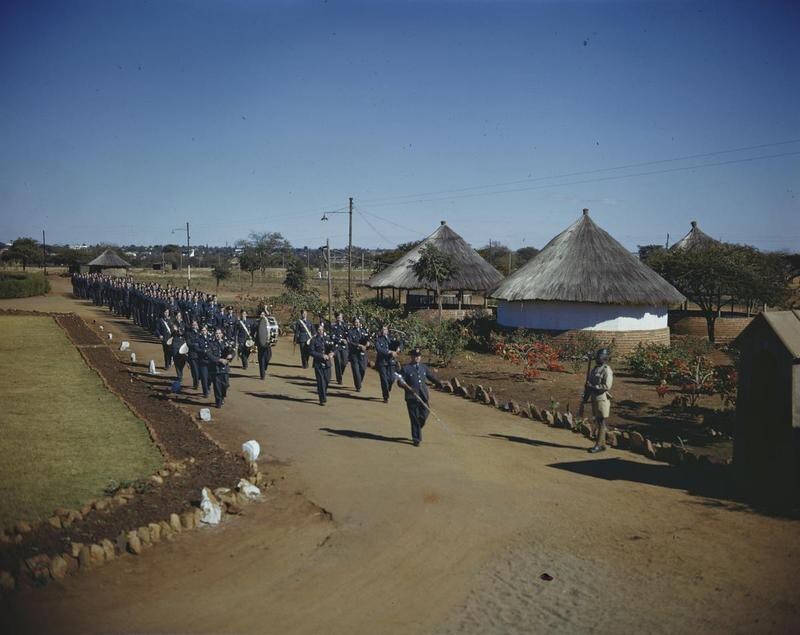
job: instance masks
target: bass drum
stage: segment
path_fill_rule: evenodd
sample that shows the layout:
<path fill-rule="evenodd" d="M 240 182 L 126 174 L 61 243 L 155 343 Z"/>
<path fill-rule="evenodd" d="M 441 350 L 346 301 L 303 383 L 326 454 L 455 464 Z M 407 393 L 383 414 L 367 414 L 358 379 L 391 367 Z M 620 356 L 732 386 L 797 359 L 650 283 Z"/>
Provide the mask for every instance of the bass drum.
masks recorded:
<path fill-rule="evenodd" d="M 272 316 L 268 316 L 259 320 L 256 335 L 256 341 L 259 347 L 263 348 L 267 346 L 273 346 L 277 343 L 279 332 L 279 326 L 277 320 Z"/>

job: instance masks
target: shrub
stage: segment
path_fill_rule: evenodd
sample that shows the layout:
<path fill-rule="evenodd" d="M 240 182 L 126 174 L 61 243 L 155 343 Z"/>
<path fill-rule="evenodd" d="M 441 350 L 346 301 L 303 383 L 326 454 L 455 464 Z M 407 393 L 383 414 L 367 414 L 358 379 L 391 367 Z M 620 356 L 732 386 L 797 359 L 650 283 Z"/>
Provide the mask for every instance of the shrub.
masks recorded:
<path fill-rule="evenodd" d="M 0 298 L 19 298 L 45 294 L 49 292 L 50 288 L 50 283 L 43 275 L 20 272 L 0 272 Z"/>

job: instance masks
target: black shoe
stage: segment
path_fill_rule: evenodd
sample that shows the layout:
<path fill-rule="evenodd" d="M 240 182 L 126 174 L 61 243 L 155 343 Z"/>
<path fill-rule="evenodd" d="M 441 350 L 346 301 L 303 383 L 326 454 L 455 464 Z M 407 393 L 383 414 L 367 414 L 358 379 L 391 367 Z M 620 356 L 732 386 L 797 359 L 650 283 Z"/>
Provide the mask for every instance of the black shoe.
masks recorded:
<path fill-rule="evenodd" d="M 605 446 L 594 446 L 587 451 L 590 453 L 596 453 L 607 450 Z"/>
<path fill-rule="evenodd" d="M 417 440 L 413 440 L 412 442 L 414 447 L 418 447 L 420 445 L 421 441 Z"/>
<path fill-rule="evenodd" d="M 263 380 L 265 379 L 265 375 L 263 373 L 261 376 L 260 374 L 260 379 Z"/>
<path fill-rule="evenodd" d="M 388 397 L 384 397 L 383 400 L 384 403 L 388 403 L 389 400 Z"/>

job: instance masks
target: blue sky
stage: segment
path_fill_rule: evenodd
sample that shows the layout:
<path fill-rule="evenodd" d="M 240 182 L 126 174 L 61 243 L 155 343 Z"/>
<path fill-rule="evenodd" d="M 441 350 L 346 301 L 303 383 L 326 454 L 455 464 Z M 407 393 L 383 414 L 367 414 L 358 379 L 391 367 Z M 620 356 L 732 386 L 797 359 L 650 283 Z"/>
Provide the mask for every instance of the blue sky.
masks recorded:
<path fill-rule="evenodd" d="M 800 249 L 800 2 L 407 2 L 103 1 L 48 2 L 4 0 L 0 14 L 0 240 L 47 232 L 49 242 L 161 243 L 186 239 L 169 231 L 191 222 L 193 243 L 226 244 L 254 231 L 280 231 L 295 245 L 346 244 L 346 215 L 321 223 L 322 211 L 345 207 L 348 195 L 355 197 L 354 242 L 367 247 L 387 247 L 431 233 L 442 218 L 476 247 L 495 239 L 515 247 L 541 246 L 589 207 L 594 220 L 627 246 L 679 239 L 694 218 L 712 236 L 769 249 Z"/>

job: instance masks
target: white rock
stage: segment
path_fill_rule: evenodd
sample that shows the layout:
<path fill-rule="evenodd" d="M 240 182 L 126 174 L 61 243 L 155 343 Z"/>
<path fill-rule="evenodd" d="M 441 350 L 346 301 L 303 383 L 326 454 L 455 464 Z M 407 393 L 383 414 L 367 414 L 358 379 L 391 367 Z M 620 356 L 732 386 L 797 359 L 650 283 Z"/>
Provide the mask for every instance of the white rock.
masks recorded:
<path fill-rule="evenodd" d="M 109 340 L 113 340 L 113 335 L 112 333 L 108 333 L 108 338 Z"/>
<path fill-rule="evenodd" d="M 239 492 L 243 494 L 250 499 L 254 499 L 258 498 L 261 494 L 260 489 L 247 480 L 241 478 L 237 485 Z"/>
<path fill-rule="evenodd" d="M 200 419 L 203 421 L 207 421 L 205 422 L 211 421 L 211 412 L 209 408 L 202 408 L 199 413 Z"/>
<path fill-rule="evenodd" d="M 221 506 L 212 499 L 208 488 L 203 488 L 200 506 L 202 513 L 200 520 L 203 524 L 215 525 L 220 522 L 222 513 Z"/>
<path fill-rule="evenodd" d="M 122 341 L 120 345 L 120 349 L 119 350 L 124 352 L 130 348 L 130 345 L 128 341 Z"/>
<path fill-rule="evenodd" d="M 135 352 L 131 352 L 130 355 L 130 359 L 131 363 L 135 364 L 136 362 L 136 356 Z"/>
<path fill-rule="evenodd" d="M 104 330 L 104 326 L 103 325 L 99 325 L 99 329 L 102 331 Z"/>
<path fill-rule="evenodd" d="M 148 371 L 150 375 L 156 375 L 159 373 L 156 369 L 155 361 L 150 359 Z"/>
<path fill-rule="evenodd" d="M 254 440 L 250 440 L 242 445 L 242 452 L 245 457 L 248 461 L 256 461 L 260 453 L 260 444 Z"/>

